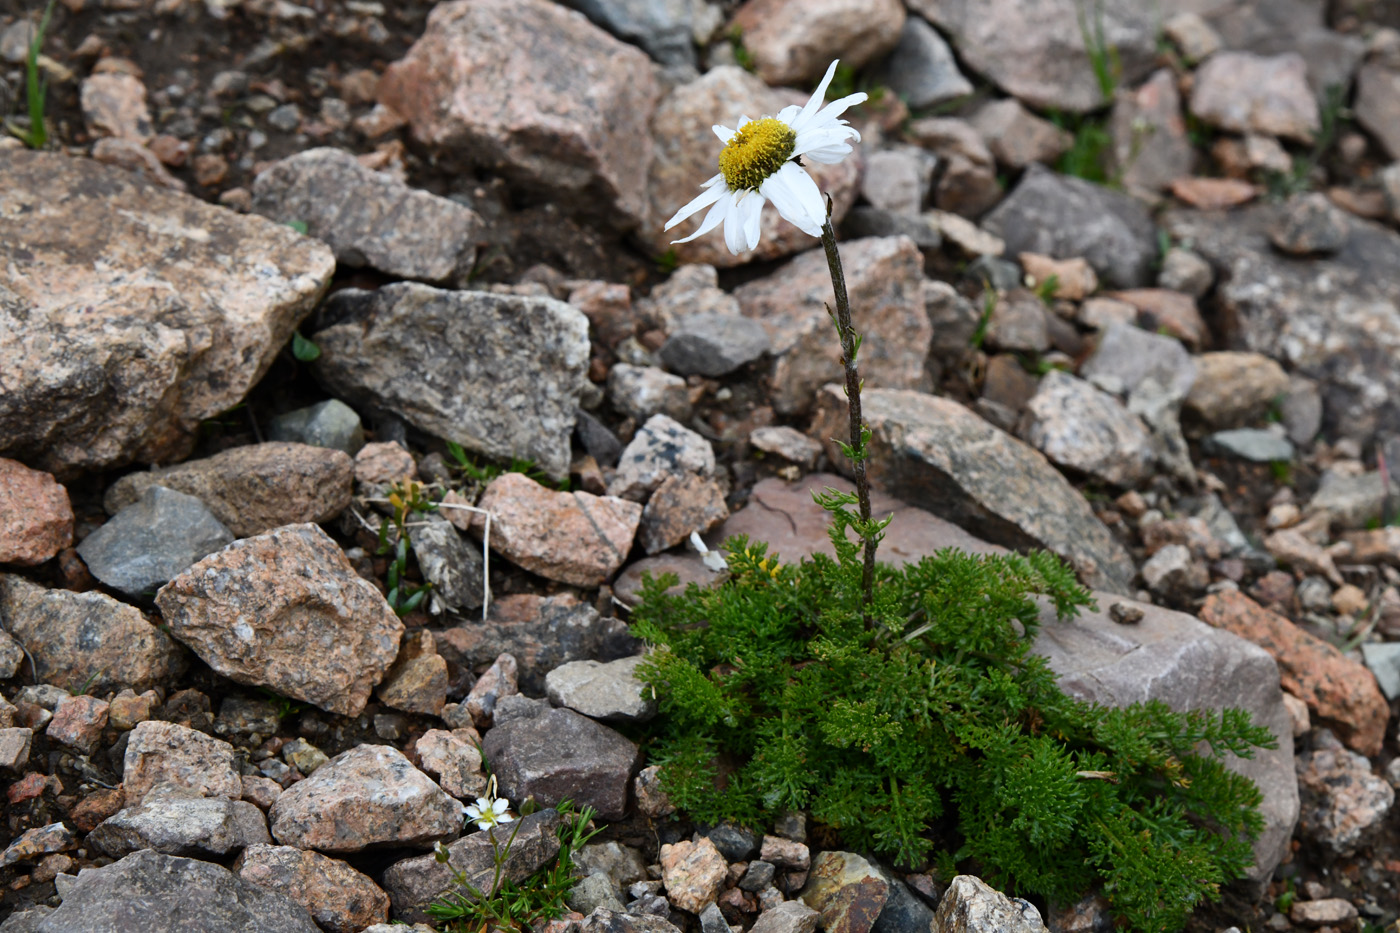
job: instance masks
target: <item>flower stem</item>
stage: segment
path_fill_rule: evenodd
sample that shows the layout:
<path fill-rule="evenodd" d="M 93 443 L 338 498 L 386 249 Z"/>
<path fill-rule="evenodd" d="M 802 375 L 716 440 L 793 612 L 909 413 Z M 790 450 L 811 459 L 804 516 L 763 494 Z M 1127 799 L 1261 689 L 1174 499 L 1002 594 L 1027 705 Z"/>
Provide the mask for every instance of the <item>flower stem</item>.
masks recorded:
<path fill-rule="evenodd" d="M 827 259 L 835 296 L 834 319 L 840 342 L 845 373 L 845 391 L 848 401 L 850 442 L 850 453 L 860 512 L 860 531 L 864 546 L 862 582 L 863 604 L 868 612 L 872 602 L 876 552 L 879 536 L 871 521 L 870 487 L 866 468 L 868 431 L 863 424 L 861 408 L 861 383 L 857 361 L 859 338 L 853 327 L 843 271 L 833 228 L 828 216 L 822 227 L 822 241 Z"/>

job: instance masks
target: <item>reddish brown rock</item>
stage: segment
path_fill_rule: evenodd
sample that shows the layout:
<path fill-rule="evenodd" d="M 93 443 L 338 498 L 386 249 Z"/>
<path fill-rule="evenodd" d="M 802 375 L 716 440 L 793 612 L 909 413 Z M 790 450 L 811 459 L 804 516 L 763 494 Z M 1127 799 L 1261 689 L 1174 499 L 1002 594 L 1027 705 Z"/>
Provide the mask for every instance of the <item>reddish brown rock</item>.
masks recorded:
<path fill-rule="evenodd" d="M 459 799 L 469 799 L 480 795 L 486 790 L 487 779 L 482 769 L 482 758 L 477 745 L 479 738 L 473 729 L 446 730 L 430 729 L 413 746 L 421 768 L 436 780 L 447 793 Z"/>
<path fill-rule="evenodd" d="M 857 71 L 896 46 L 907 15 L 900 0 L 748 0 L 735 14 L 730 27 L 740 31 L 744 46 L 751 56 L 757 74 L 768 84 L 804 87 L 819 80 L 832 60 L 838 58 Z"/>
<path fill-rule="evenodd" d="M 882 870 L 854 852 L 824 851 L 815 860 L 800 898 L 806 905 L 820 913 L 819 925 L 829 933 L 870 933 L 890 894 L 891 883 Z"/>
<path fill-rule="evenodd" d="M 387 705 L 403 711 L 437 716 L 442 712 L 449 686 L 446 661 L 437 653 L 432 632 L 420 629 L 405 637 L 397 658 L 377 690 L 378 698 Z"/>
<path fill-rule="evenodd" d="M 462 823 L 463 807 L 392 747 L 362 745 L 338 755 L 307 778 L 283 792 L 268 814 L 273 836 L 280 844 L 331 852 L 356 852 L 375 845 L 426 847 L 456 835 Z"/>
<path fill-rule="evenodd" d="M 138 174 L 57 153 L 18 150 L 0 159 L 0 286 L 10 294 L 0 312 L 0 352 L 5 390 L 0 396 L 0 454 L 22 455 L 27 463 L 63 475 L 81 470 L 182 459 L 192 446 L 199 424 L 242 401 L 320 298 L 335 266 L 327 247 L 262 218 L 246 216 L 158 186 Z"/>
<path fill-rule="evenodd" d="M 706 533 L 728 517 L 729 511 L 722 488 L 714 479 L 689 473 L 667 477 L 650 496 L 643 512 L 640 536 L 641 543 L 648 554 L 654 554 L 684 542 L 692 532 Z"/>
<path fill-rule="evenodd" d="M 1178 338 L 1190 348 L 1198 348 L 1208 340 L 1209 333 L 1194 299 L 1190 295 L 1165 289 L 1147 288 L 1129 290 L 1110 293 L 1108 297 L 1130 304 L 1137 310 L 1139 325 L 1144 329 L 1156 332 L 1165 332 Z"/>
<path fill-rule="evenodd" d="M 923 256 L 910 238 L 899 236 L 865 238 L 842 243 L 841 248 L 854 324 L 863 337 L 859 358 L 862 377 L 868 387 L 918 389 L 924 378 L 924 365 L 932 340 L 932 329 L 922 302 Z M 784 414 L 807 411 L 819 386 L 841 376 L 840 345 L 834 338 L 825 306 L 831 301 L 831 280 L 824 252 L 815 248 L 765 277 L 742 286 L 735 291 L 744 315 L 760 322 L 768 333 L 773 354 L 773 407 Z"/>
<path fill-rule="evenodd" d="M 87 795 L 69 811 L 68 817 L 75 827 L 84 832 L 90 832 L 104 821 L 118 812 L 126 805 L 124 791 L 121 785 L 113 788 L 100 788 Z"/>
<path fill-rule="evenodd" d="M 282 894 L 305 907 L 319 926 L 331 933 L 355 933 L 374 924 L 388 922 L 389 896 L 366 876 L 342 861 L 313 852 L 286 846 L 258 844 L 246 848 L 233 864 L 232 871 L 245 880 Z"/>
<path fill-rule="evenodd" d="M 73 514 L 66 489 L 55 481 L 51 474 L 30 469 L 16 461 L 0 457 L 0 564 L 8 563 L 31 566 L 42 563 L 73 544 Z"/>
<path fill-rule="evenodd" d="M 124 758 L 123 783 L 125 806 L 138 806 L 150 790 L 159 784 L 170 784 L 193 791 L 203 796 L 215 796 L 236 800 L 241 799 L 243 789 L 232 746 L 228 743 L 184 726 L 162 721 L 148 721 L 138 725 L 130 734 Z"/>
<path fill-rule="evenodd" d="M 392 442 L 377 442 L 364 445 L 354 459 L 354 479 L 361 484 L 380 485 L 397 483 L 418 478 L 417 468 L 412 455 L 399 444 Z"/>
<path fill-rule="evenodd" d="M 1171 184 L 1171 193 L 1180 200 L 1194 207 L 1206 210 L 1226 209 L 1237 206 L 1251 200 L 1257 196 L 1258 190 L 1248 182 L 1236 179 L 1199 177 L 1194 176 L 1175 179 Z"/>
<path fill-rule="evenodd" d="M 242 539 L 199 562 L 158 592 L 156 601 L 174 636 L 188 645 L 216 671 L 240 683 L 268 687 L 278 693 L 347 716 L 358 715 L 396 657 L 404 626 L 373 585 L 359 576 L 339 546 L 316 524 L 289 525 L 256 537 Z"/>
<path fill-rule="evenodd" d="M 235 447 L 208 458 L 190 461 L 177 466 L 127 474 L 107 489 L 103 504 L 110 515 L 137 501 L 150 486 L 159 485 L 199 498 L 212 514 L 238 538 L 253 536 L 284 525 L 306 522 L 327 522 L 339 515 L 351 503 L 354 462 L 342 451 L 296 443 L 272 442 Z"/>
<path fill-rule="evenodd" d="M 787 105 L 805 105 L 810 93 L 769 88 L 759 77 L 732 65 L 713 68 L 697 80 L 676 88 L 658 104 L 651 125 L 654 154 L 647 183 L 650 215 L 641 235 L 658 255 L 673 249 L 681 264 L 706 263 L 718 267 L 730 267 L 755 260 L 775 259 L 818 245 L 816 240 L 784 220 L 770 204 L 761 215 L 761 240 L 755 250 L 735 256 L 729 250 L 717 232 L 673 247 L 670 242 L 688 235 L 699 226 L 700 218 L 688 220 L 667 232 L 661 228 L 674 213 L 700 193 L 702 183 L 715 174 L 720 148 L 712 136 L 705 140 L 697 129 L 719 124 L 733 127 L 743 114 L 753 119 L 776 114 Z M 832 223 L 838 226 L 857 196 L 860 161 L 859 150 L 836 165 L 808 165 L 808 171 L 820 189 L 833 198 Z"/>
<path fill-rule="evenodd" d="M 424 33 L 403 59 L 388 68 L 379 85 L 379 100 L 408 119 L 416 140 L 450 160 L 471 162 L 515 179 L 520 184 L 549 192 L 556 202 L 601 208 L 621 226 L 635 225 L 647 213 L 642 182 L 652 155 L 648 123 L 658 94 L 651 63 L 644 53 L 602 31 L 582 15 L 545 0 L 457 0 L 434 7 Z"/>
<path fill-rule="evenodd" d="M 1200 618 L 1212 626 L 1226 629 L 1266 649 L 1279 665 L 1283 689 L 1305 701 L 1317 719 L 1335 730 L 1346 744 L 1363 755 L 1375 756 L 1381 748 L 1390 709 L 1371 672 L 1360 663 L 1345 658 L 1338 649 L 1298 628 L 1287 619 L 1258 605 L 1241 593 L 1228 591 L 1208 596 L 1200 611 Z"/>
<path fill-rule="evenodd" d="M 108 702 L 88 695 L 78 695 L 61 699 L 54 711 L 54 716 L 46 730 L 46 734 L 50 739 L 89 755 L 95 748 L 108 722 Z"/>
<path fill-rule="evenodd" d="M 669 845 L 661 845 L 660 862 L 667 898 L 677 908 L 698 914 L 717 899 L 723 888 L 727 875 L 727 862 L 708 837 L 701 837 L 696 841 L 683 841 Z"/>
<path fill-rule="evenodd" d="M 128 687 L 140 690 L 167 683 L 186 669 L 185 655 L 179 647 L 137 609 L 99 592 L 76 593 L 66 590 L 49 590 L 16 576 L 0 574 L 0 616 L 8 632 L 25 647 L 36 666 L 35 679 L 73 691 L 88 689 L 96 693 Z"/>
<path fill-rule="evenodd" d="M 146 88 L 139 78 L 131 74 L 105 73 L 92 75 L 82 81 L 81 104 L 89 132 L 95 136 L 109 136 L 144 144 L 153 137 L 152 121 L 146 99 Z"/>
<path fill-rule="evenodd" d="M 478 506 L 492 513 L 490 540 L 491 548 L 522 567 L 547 578 L 585 587 L 597 586 L 613 575 L 627 557 L 641 517 L 642 505 L 612 496 L 601 497 L 581 492 L 555 492 L 519 473 L 511 472 L 492 480 Z M 486 525 L 478 514 L 473 523 L 479 534 Z"/>

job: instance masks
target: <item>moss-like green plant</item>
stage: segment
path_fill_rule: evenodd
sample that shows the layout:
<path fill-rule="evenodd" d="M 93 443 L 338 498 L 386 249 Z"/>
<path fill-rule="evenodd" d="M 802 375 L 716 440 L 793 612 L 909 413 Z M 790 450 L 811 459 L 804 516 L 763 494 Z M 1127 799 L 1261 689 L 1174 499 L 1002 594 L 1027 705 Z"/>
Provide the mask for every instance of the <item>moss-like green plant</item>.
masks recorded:
<path fill-rule="evenodd" d="M 845 537 L 853 517 L 835 507 L 831 532 L 838 554 L 786 565 L 741 537 L 727 543 L 731 577 L 718 588 L 665 592 L 675 578 L 646 581 L 632 630 L 656 646 L 640 673 L 656 690 L 662 713 L 648 749 L 670 797 L 691 818 L 763 827 L 786 808 L 804 809 L 853 845 L 913 866 L 933 859 L 944 873 L 963 868 L 1009 890 L 1068 902 L 1099 885 L 1126 927 L 1140 931 L 1178 930 L 1198 903 L 1217 897 L 1219 885 L 1242 876 L 1252 861 L 1250 842 L 1262 828 L 1259 791 L 1250 780 L 1226 769 L 1219 756 L 1273 746 L 1274 737 L 1240 710 L 1176 712 L 1156 701 L 1113 710 L 1071 699 L 1059 689 L 1045 659 L 1030 652 L 1043 598 L 1064 619 L 1092 602 L 1066 566 L 1050 554 L 978 556 L 947 550 L 900 569 L 879 565 L 872 600 L 863 603 L 861 546 Z"/>

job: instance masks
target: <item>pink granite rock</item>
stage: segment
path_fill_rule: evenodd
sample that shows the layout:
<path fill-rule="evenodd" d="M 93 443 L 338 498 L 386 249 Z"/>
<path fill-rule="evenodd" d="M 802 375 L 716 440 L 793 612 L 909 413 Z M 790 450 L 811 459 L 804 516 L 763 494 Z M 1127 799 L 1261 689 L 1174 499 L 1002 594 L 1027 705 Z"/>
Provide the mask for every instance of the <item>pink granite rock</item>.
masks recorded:
<path fill-rule="evenodd" d="M 55 481 L 51 474 L 30 469 L 16 461 L 0 457 L 0 564 L 9 563 L 32 566 L 42 563 L 73 543 L 73 514 L 66 489 Z"/>
<path fill-rule="evenodd" d="M 355 933 L 374 924 L 388 922 L 389 896 L 369 878 L 343 861 L 293 847 L 258 844 L 245 848 L 232 867 L 232 871 L 244 880 L 280 893 L 305 907 L 319 926 L 330 933 Z"/>
<path fill-rule="evenodd" d="M 241 799 L 243 788 L 231 745 L 187 727 L 168 722 L 147 721 L 137 725 L 130 734 L 124 758 L 123 784 L 126 806 L 138 806 L 149 791 L 158 784 L 174 784 L 202 795 Z"/>

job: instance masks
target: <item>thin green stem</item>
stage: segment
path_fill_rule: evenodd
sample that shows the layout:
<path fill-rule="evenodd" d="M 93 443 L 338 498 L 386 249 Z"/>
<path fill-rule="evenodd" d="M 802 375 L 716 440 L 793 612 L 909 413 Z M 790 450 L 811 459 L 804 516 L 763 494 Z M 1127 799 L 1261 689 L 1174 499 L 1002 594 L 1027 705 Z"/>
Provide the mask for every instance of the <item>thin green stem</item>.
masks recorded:
<path fill-rule="evenodd" d="M 863 605 L 869 620 L 869 608 L 873 600 L 875 561 L 878 536 L 871 531 L 870 487 L 866 467 L 866 435 L 861 412 L 861 382 L 857 363 L 858 337 L 853 327 L 843 270 L 833 229 L 829 217 L 822 226 L 822 240 L 834 289 L 835 305 L 834 318 L 840 342 L 845 373 L 845 389 L 848 401 L 849 425 L 853 472 L 859 504 L 864 556 L 862 579 Z"/>

